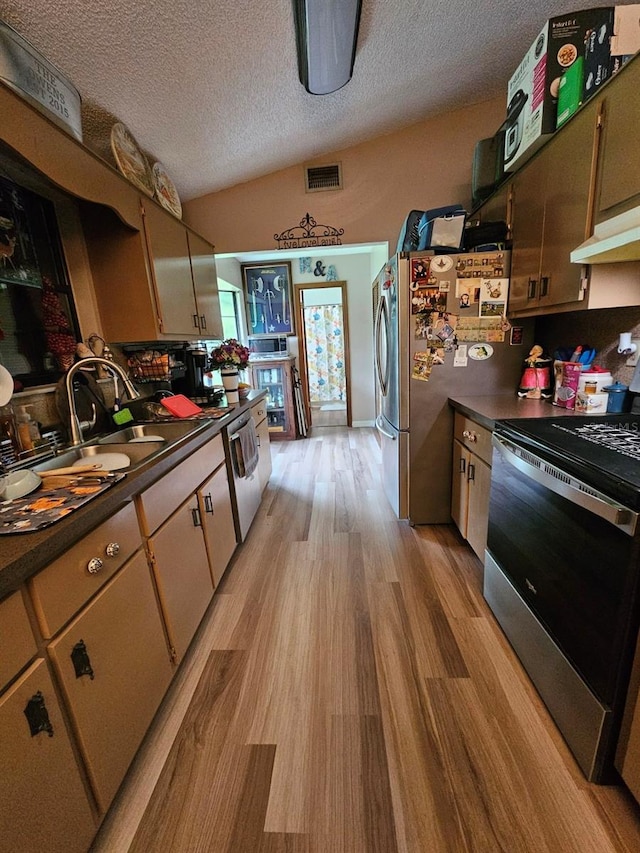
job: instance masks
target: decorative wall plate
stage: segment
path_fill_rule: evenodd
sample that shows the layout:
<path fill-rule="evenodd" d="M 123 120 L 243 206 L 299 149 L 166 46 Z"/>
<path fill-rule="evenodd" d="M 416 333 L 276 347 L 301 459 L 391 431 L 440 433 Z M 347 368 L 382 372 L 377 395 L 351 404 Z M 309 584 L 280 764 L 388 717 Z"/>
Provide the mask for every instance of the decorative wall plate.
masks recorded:
<path fill-rule="evenodd" d="M 475 344 L 470 347 L 468 353 L 469 357 L 474 360 L 485 360 L 489 358 L 493 355 L 493 347 L 487 343 Z"/>
<path fill-rule="evenodd" d="M 136 186 L 153 197 L 153 186 L 147 161 L 143 153 L 139 148 L 133 136 L 123 124 L 119 122 L 113 125 L 111 132 L 111 147 L 117 164 L 122 174 Z"/>
<path fill-rule="evenodd" d="M 161 163 L 155 162 L 152 167 L 152 175 L 154 194 L 160 204 L 180 219 L 182 215 L 182 209 L 181 202 L 174 184 Z"/>

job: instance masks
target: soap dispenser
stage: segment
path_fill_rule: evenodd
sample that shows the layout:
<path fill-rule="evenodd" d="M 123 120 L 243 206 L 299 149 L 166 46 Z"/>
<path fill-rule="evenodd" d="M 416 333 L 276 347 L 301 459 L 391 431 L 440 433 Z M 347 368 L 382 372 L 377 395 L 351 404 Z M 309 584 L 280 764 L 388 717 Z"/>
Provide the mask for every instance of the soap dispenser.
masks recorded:
<path fill-rule="evenodd" d="M 18 407 L 16 417 L 18 437 L 22 451 L 30 451 L 34 449 L 35 443 L 39 441 L 41 437 L 37 423 L 31 417 L 28 411 L 29 406 L 23 405 Z"/>

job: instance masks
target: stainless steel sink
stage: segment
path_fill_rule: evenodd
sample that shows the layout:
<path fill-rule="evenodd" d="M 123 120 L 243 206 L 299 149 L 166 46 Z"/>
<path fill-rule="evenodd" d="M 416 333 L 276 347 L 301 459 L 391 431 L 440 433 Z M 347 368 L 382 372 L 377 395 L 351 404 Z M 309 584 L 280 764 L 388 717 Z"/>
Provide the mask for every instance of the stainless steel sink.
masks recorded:
<path fill-rule="evenodd" d="M 81 458 L 88 463 L 99 460 L 100 455 L 118 453 L 125 454 L 130 460 L 129 467 L 116 470 L 133 471 L 155 458 L 180 442 L 186 437 L 207 426 L 207 421 L 172 422 L 131 425 L 89 443 L 70 448 L 45 461 L 32 466 L 35 471 L 44 472 L 48 470 L 71 466 Z"/>
<path fill-rule="evenodd" d="M 90 444 L 71 448 L 45 461 L 34 466 L 34 470 L 43 472 L 48 470 L 73 466 L 76 461 L 83 459 L 88 463 L 99 462 L 102 455 L 118 453 L 125 454 L 130 460 L 130 466 L 121 470 L 128 471 L 134 470 L 153 456 L 158 454 L 167 447 L 167 442 L 163 440 L 150 442 L 130 443 L 125 442 L 102 444 Z"/>
<path fill-rule="evenodd" d="M 163 442 L 172 443 L 191 433 L 201 425 L 200 421 L 180 422 L 153 423 L 128 426 L 99 439 L 97 443 L 102 444 L 124 443 L 129 442 L 144 444 L 152 437 L 159 437 Z"/>

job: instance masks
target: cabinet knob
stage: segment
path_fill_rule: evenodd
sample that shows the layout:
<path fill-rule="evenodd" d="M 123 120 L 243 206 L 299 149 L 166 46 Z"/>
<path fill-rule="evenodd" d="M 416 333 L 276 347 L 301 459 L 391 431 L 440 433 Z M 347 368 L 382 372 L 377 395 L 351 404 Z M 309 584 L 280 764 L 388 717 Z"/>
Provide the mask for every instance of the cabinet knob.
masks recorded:
<path fill-rule="evenodd" d="M 90 559 L 87 565 L 87 571 L 91 574 L 97 574 L 103 567 L 103 561 L 99 558 L 95 557 Z"/>
<path fill-rule="evenodd" d="M 477 434 L 474 432 L 470 430 L 464 430 L 463 433 L 463 437 L 470 442 L 473 443 L 477 441 Z"/>
<path fill-rule="evenodd" d="M 120 546 L 118 542 L 112 542 L 107 545 L 105 549 L 105 553 L 107 557 L 113 557 L 117 555 L 120 551 Z"/>

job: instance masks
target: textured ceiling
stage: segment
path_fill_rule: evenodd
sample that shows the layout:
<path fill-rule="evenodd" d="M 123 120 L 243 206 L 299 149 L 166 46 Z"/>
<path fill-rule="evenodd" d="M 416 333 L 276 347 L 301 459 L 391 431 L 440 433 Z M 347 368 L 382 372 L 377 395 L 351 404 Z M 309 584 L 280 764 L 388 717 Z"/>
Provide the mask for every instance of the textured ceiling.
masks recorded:
<path fill-rule="evenodd" d="M 20 32 L 74 84 L 82 96 L 85 141 L 110 158 L 108 143 L 112 121 L 123 121 L 146 152 L 164 164 L 184 201 L 326 154 L 444 111 L 504 94 L 509 77 L 549 15 L 604 4 L 594 0 L 364 0 L 354 77 L 341 91 L 324 97 L 310 96 L 298 82 L 291 0 L 61 0 L 0 0 L 0 17 Z"/>

